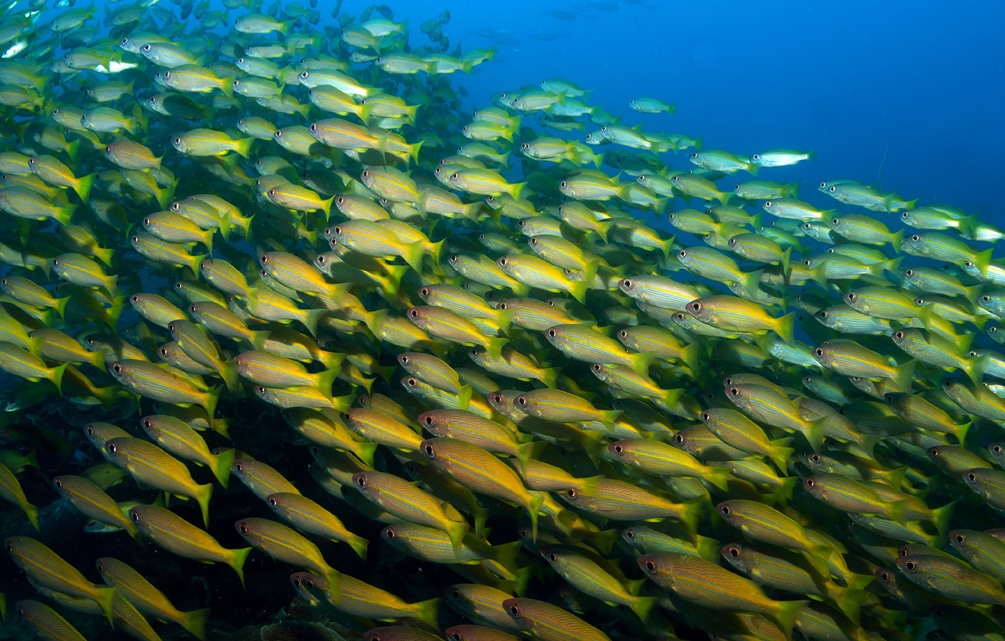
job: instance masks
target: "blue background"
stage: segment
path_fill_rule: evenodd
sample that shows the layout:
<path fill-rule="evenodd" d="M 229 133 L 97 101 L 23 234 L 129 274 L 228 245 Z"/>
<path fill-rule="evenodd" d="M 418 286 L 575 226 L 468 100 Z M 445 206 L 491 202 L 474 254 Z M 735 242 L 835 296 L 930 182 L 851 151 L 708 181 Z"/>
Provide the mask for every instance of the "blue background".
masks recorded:
<path fill-rule="evenodd" d="M 813 192 L 819 181 L 850 177 L 925 203 L 953 204 L 1001 226 L 1000 193 L 1005 185 L 1005 126 L 1002 122 L 1005 93 L 1005 4 L 996 2 L 816 1 L 743 2 L 726 0 L 538 2 L 519 0 L 511 2 L 390 3 L 398 19 L 408 18 L 413 47 L 425 42 L 418 25 L 449 8 L 452 18 L 444 33 L 464 49 L 497 47 L 497 60 L 477 67 L 471 77 L 455 77 L 470 93 L 468 106 L 487 105 L 490 95 L 559 76 L 592 90 L 588 100 L 649 130 L 704 136 L 705 145 L 746 155 L 777 147 L 813 150 L 817 158 L 801 167 L 761 173 L 763 178 L 801 181 L 800 197 L 821 202 Z M 649 95 L 679 104 L 676 116 L 637 114 L 626 107 L 631 98 Z M 343 10 L 357 15 L 372 3 L 348 0 Z M 672 164 L 690 168 L 682 155 Z"/>

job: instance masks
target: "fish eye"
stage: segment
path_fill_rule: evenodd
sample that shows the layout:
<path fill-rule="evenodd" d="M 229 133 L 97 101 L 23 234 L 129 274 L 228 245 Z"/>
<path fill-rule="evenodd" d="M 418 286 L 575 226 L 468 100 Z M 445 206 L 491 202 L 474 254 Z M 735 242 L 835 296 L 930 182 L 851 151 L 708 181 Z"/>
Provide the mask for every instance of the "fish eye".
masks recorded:
<path fill-rule="evenodd" d="M 525 398 L 527 397 L 520 395 L 522 396 L 519 396 L 515 399 L 516 403 L 522 406 L 526 406 L 528 403 L 528 399 Z"/>
<path fill-rule="evenodd" d="M 463 636 L 458 632 L 453 632 L 450 636 L 450 638 L 454 641 L 463 641 Z"/>
<path fill-rule="evenodd" d="M 894 333 L 894 338 L 898 340 L 903 339 L 905 335 L 903 331 L 898 331 Z"/>
<path fill-rule="evenodd" d="M 701 310 L 701 304 L 697 301 L 690 303 L 688 306 L 691 311 L 698 312 Z"/>
<path fill-rule="evenodd" d="M 115 454 L 117 452 L 118 448 L 114 443 L 111 443 L 106 446 L 108 450 L 111 454 Z"/>
<path fill-rule="evenodd" d="M 130 516 L 131 520 L 137 523 L 141 522 L 140 521 L 140 517 L 138 513 L 134 511 L 130 511 Z"/>
<path fill-rule="evenodd" d="M 408 377 L 410 378 L 406 379 L 406 384 L 411 387 L 416 387 L 418 384 L 418 380 L 412 377 Z"/>
<path fill-rule="evenodd" d="M 816 483 L 816 481 L 812 478 L 806 478 L 804 482 L 807 488 L 811 488 L 815 487 Z"/>
<path fill-rule="evenodd" d="M 909 277 L 913 276 L 914 272 L 914 270 L 912 269 L 906 269 L 904 273 L 905 276 Z"/>
<path fill-rule="evenodd" d="M 824 356 L 824 351 L 822 348 L 818 348 L 814 350 L 814 354 L 819 357 L 820 357 Z"/>
<path fill-rule="evenodd" d="M 916 570 L 917 566 L 916 562 L 912 560 L 913 561 L 908 561 L 904 563 L 905 567 L 908 571 L 912 571 Z"/>
<path fill-rule="evenodd" d="M 651 572 L 655 572 L 656 570 L 656 566 L 655 562 L 651 561 L 647 561 L 645 564 L 646 568 L 647 571 Z"/>
<path fill-rule="evenodd" d="M 1002 450 L 1002 446 L 997 444 L 995 444 L 991 446 L 991 450 L 993 454 L 1001 454 Z"/>
<path fill-rule="evenodd" d="M 634 281 L 630 279 L 626 278 L 621 281 L 621 286 L 625 289 L 629 289 L 627 290 L 633 289 L 634 285 Z"/>
<path fill-rule="evenodd" d="M 170 77 L 170 71 L 164 71 L 163 74 L 163 78 L 165 79 L 169 79 Z"/>
<path fill-rule="evenodd" d="M 916 234 L 915 234 L 910 237 L 910 240 L 916 242 L 920 240 L 920 235 Z"/>
<path fill-rule="evenodd" d="M 549 337 L 554 338 L 557 336 L 557 331 L 553 328 L 547 331 Z"/>
<path fill-rule="evenodd" d="M 740 390 L 736 387 L 731 387 L 729 390 L 730 395 L 736 397 L 740 395 Z"/>
<path fill-rule="evenodd" d="M 312 131 L 317 131 L 318 126 L 317 123 L 312 123 L 309 128 L 311 132 Z"/>
<path fill-rule="evenodd" d="M 967 475 L 967 479 L 972 482 L 975 482 L 977 479 L 977 475 L 973 472 L 969 472 Z"/>
<path fill-rule="evenodd" d="M 890 573 L 886 571 L 881 571 L 878 576 L 881 580 L 885 582 L 889 582 L 891 578 Z"/>
<path fill-rule="evenodd" d="M 326 257 L 322 254 L 317 257 L 317 259 L 318 263 L 323 265 L 327 261 Z"/>
<path fill-rule="evenodd" d="M 277 130 L 274 134 L 275 137 L 278 138 L 282 137 L 283 133 L 281 129 L 279 130 Z"/>
<path fill-rule="evenodd" d="M 277 191 L 274 187 L 267 192 L 268 194 L 268 196 L 273 197 L 276 195 Z"/>
<path fill-rule="evenodd" d="M 63 486 L 63 482 L 61 480 L 57 479 L 54 482 L 55 487 L 60 488 L 64 487 Z"/>
<path fill-rule="evenodd" d="M 431 458 L 435 458 L 435 450 L 431 444 L 427 444 L 422 448 L 423 452 L 427 457 Z"/>
<path fill-rule="evenodd" d="M 728 550 L 728 554 L 733 558 L 739 558 L 739 557 L 741 553 L 740 549 L 736 547 L 730 547 Z"/>
<path fill-rule="evenodd" d="M 243 534 L 247 534 L 248 533 L 248 529 L 247 525 L 243 522 L 240 522 L 238 526 L 239 531 Z"/>
<path fill-rule="evenodd" d="M 990 302 L 991 298 L 989 295 L 982 295 L 981 297 L 981 301 L 986 303 L 989 302 Z"/>
<path fill-rule="evenodd" d="M 396 535 L 395 536 L 394 530 L 389 527 L 385 528 L 384 533 L 385 538 L 389 539 L 393 539 Z"/>
<path fill-rule="evenodd" d="M 681 258 L 685 258 L 687 255 L 687 251 L 683 249 L 678 252 L 678 256 Z"/>
<path fill-rule="evenodd" d="M 924 298 L 918 297 L 920 298 L 914 299 L 914 303 L 919 306 L 923 306 L 926 302 Z"/>
<path fill-rule="evenodd" d="M 366 488 L 367 486 L 367 482 L 365 477 L 361 475 L 359 475 L 355 480 L 356 484 L 361 488 Z"/>
<path fill-rule="evenodd" d="M 418 318 L 420 314 L 419 313 L 417 309 L 413 308 L 411 309 L 410 309 L 408 313 L 410 317 L 414 318 Z"/>
<path fill-rule="evenodd" d="M 602 365 L 598 364 L 594 364 L 590 367 L 596 372 L 600 372 L 603 368 Z"/>
<path fill-rule="evenodd" d="M 513 617 L 519 617 L 520 613 L 519 608 L 516 604 L 510 606 L 509 611 L 510 615 Z"/>
<path fill-rule="evenodd" d="M 408 356 L 404 354 L 400 354 L 402 355 L 399 355 L 399 362 L 404 365 L 408 364 L 410 360 Z"/>
<path fill-rule="evenodd" d="M 575 499 L 578 495 L 578 491 L 574 488 L 571 488 L 566 491 L 566 495 L 571 499 Z"/>
<path fill-rule="evenodd" d="M 954 536 L 954 540 L 959 544 L 963 544 L 965 541 L 965 537 L 962 533 L 958 533 Z"/>
<path fill-rule="evenodd" d="M 121 364 L 117 363 L 116 363 L 112 365 L 112 368 L 113 372 L 117 373 L 121 373 L 122 369 L 122 368 Z"/>
<path fill-rule="evenodd" d="M 853 293 L 855 292 L 851 292 L 847 294 L 846 299 L 850 302 L 854 302 L 857 298 L 857 294 Z"/>
<path fill-rule="evenodd" d="M 273 497 L 270 497 L 268 500 L 271 506 L 275 507 L 278 505 L 278 501 Z"/>
<path fill-rule="evenodd" d="M 836 192 L 836 186 L 832 186 L 828 188 L 828 191 L 832 193 Z"/>
<path fill-rule="evenodd" d="M 432 416 L 427 415 L 423 420 L 423 422 L 427 425 L 431 426 L 434 424 L 434 420 Z"/>
<path fill-rule="evenodd" d="M 256 387 L 256 392 L 259 394 L 264 394 L 267 392 L 267 388 L 264 386 L 260 385 Z"/>

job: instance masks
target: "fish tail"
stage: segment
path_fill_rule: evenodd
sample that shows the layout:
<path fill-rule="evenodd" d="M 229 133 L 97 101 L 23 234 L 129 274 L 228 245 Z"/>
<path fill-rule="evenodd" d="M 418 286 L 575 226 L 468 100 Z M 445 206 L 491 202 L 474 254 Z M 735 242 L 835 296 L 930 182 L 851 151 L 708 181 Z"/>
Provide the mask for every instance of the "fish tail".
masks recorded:
<path fill-rule="evenodd" d="M 630 607 L 632 610 L 643 622 L 647 620 L 652 609 L 656 605 L 657 601 L 656 597 L 638 597 L 632 600 Z"/>
<path fill-rule="evenodd" d="M 435 264 L 439 264 L 444 244 L 446 239 L 433 243 L 430 249 L 430 253 Z"/>
<path fill-rule="evenodd" d="M 421 240 L 410 244 L 406 248 L 403 258 L 405 261 L 412 269 L 418 273 L 422 274 L 422 261 L 425 251 L 425 247 Z"/>
<path fill-rule="evenodd" d="M 236 451 L 233 447 L 221 452 L 213 457 L 212 467 L 212 471 L 215 477 L 223 488 L 227 490 L 229 479 L 230 469 L 235 457 Z"/>
<path fill-rule="evenodd" d="M 69 225 L 71 222 L 72 216 L 78 206 L 69 203 L 66 207 L 56 207 L 54 218 L 63 225 Z M 110 252 L 113 250 L 103 250 L 106 252 Z"/>
<path fill-rule="evenodd" d="M 318 337 L 318 324 L 322 318 L 328 314 L 328 310 L 321 308 L 317 309 L 307 310 L 301 321 L 312 337 Z"/>
<path fill-rule="evenodd" d="M 113 612 L 113 604 L 117 594 L 116 590 L 111 587 L 97 587 L 97 597 L 95 601 L 114 629 Z"/>
<path fill-rule="evenodd" d="M 585 304 L 585 298 L 588 287 L 588 283 L 585 281 L 574 281 L 569 283 L 569 292 L 578 303 Z"/>
<path fill-rule="evenodd" d="M 366 560 L 368 551 L 368 540 L 365 538 L 351 533 L 351 536 L 345 541 L 361 559 Z"/>
<path fill-rule="evenodd" d="M 990 264 L 993 248 L 977 253 L 974 257 L 974 264 L 978 269 L 982 277 L 986 277 L 988 268 Z"/>
<path fill-rule="evenodd" d="M 461 385 L 458 390 L 458 401 L 459 409 L 466 410 L 469 406 L 473 391 L 471 385 Z"/>
<path fill-rule="evenodd" d="M 785 634 L 787 638 L 791 639 L 793 628 L 797 617 L 808 601 L 783 601 L 777 603 L 777 608 L 773 615 L 774 620 Z"/>
<path fill-rule="evenodd" d="M 533 458 L 541 449 L 542 441 L 532 440 L 518 446 L 516 457 L 520 465 L 521 474 L 526 471 L 527 462 Z"/>
<path fill-rule="evenodd" d="M 686 526 L 687 526 L 692 533 L 697 532 L 699 519 L 703 511 L 704 505 L 704 499 L 700 497 L 683 504 L 683 509 L 677 518 Z"/>
<path fill-rule="evenodd" d="M 324 577 L 328 584 L 328 593 L 330 601 L 337 601 L 341 595 L 341 574 L 333 568 L 329 567 L 324 574 Z"/>
<path fill-rule="evenodd" d="M 857 590 L 833 585 L 831 589 L 827 590 L 827 594 L 838 608 L 854 623 L 858 626 L 860 619 L 860 612 L 861 606 L 868 594 L 863 590 Z"/>
<path fill-rule="evenodd" d="M 505 191 L 510 194 L 515 200 L 519 200 L 527 184 L 526 182 L 521 182 L 508 185 Z"/>
<path fill-rule="evenodd" d="M 720 544 L 718 540 L 713 538 L 699 535 L 695 544 L 696 550 L 701 558 L 713 562 L 718 562 L 720 555 Z"/>
<path fill-rule="evenodd" d="M 210 612 L 209 608 L 185 612 L 179 623 L 184 629 L 201 641 L 205 641 L 206 637 L 206 626 Z"/>
<path fill-rule="evenodd" d="M 532 530 L 532 541 L 536 543 L 538 532 L 538 516 L 545 497 L 545 495 L 540 493 L 535 493 L 528 507 L 528 512 L 530 517 Z"/>
<path fill-rule="evenodd" d="M 541 372 L 539 380 L 547 387 L 552 388 L 556 387 L 558 377 L 561 372 L 561 368 L 544 368 Z"/>
<path fill-rule="evenodd" d="M 212 390 L 204 395 L 202 406 L 207 415 L 207 419 L 211 427 L 213 426 L 215 411 L 219 398 L 217 390 Z"/>
<path fill-rule="evenodd" d="M 931 521 L 940 535 L 944 536 L 948 529 L 950 520 L 955 509 L 956 501 L 954 501 L 931 511 Z"/>
<path fill-rule="evenodd" d="M 26 502 L 23 507 L 24 514 L 36 531 L 39 531 L 38 516 L 38 508 L 33 504 Z"/>
<path fill-rule="evenodd" d="M 234 151 L 246 159 L 250 157 L 250 151 L 255 138 L 247 137 L 235 141 L 235 146 Z"/>
<path fill-rule="evenodd" d="M 792 312 L 780 318 L 777 323 L 776 333 L 777 333 L 787 345 L 794 345 L 794 326 L 796 313 Z"/>
<path fill-rule="evenodd" d="M 900 390 L 907 392 L 911 390 L 915 367 L 917 362 L 916 360 L 912 360 L 896 368 L 895 375 L 891 378 Z"/>
<path fill-rule="evenodd" d="M 415 604 L 416 608 L 416 613 L 415 618 L 420 621 L 429 625 L 435 629 L 439 629 L 438 620 L 439 605 L 441 601 L 440 597 L 420 602 Z"/>
<path fill-rule="evenodd" d="M 95 178 L 95 173 L 79 178 L 74 186 L 74 190 L 83 202 L 88 202 L 90 194 Z"/>
<path fill-rule="evenodd" d="M 208 528 L 209 502 L 212 494 L 213 484 L 198 485 L 195 498 L 198 503 L 204 520 L 204 526 Z"/>
<path fill-rule="evenodd" d="M 641 352 L 632 356 L 631 361 L 631 368 L 637 373 L 643 376 L 648 376 L 650 366 L 654 358 L 654 354 L 647 352 Z M 673 403 L 667 403 L 672 407 L 677 403 L 675 398 Z"/>
<path fill-rule="evenodd" d="M 375 450 L 377 449 L 378 443 L 370 441 L 361 441 L 353 453 L 364 463 L 371 467 L 373 466 Z"/>
<path fill-rule="evenodd" d="M 67 366 L 68 368 L 69 363 L 63 363 L 61 365 L 51 368 L 48 375 L 49 380 L 53 383 L 60 395 L 62 395 L 62 382 Z"/>
<path fill-rule="evenodd" d="M 522 548 L 522 542 L 518 540 L 507 544 L 492 546 L 491 551 L 492 558 L 500 565 L 504 568 L 511 568 L 516 567 L 517 557 Z"/>
<path fill-rule="evenodd" d="M 786 248 L 782 255 L 780 262 L 782 267 L 783 274 L 787 282 L 791 274 L 790 264 L 791 260 L 791 254 L 793 249 L 791 246 Z"/>
<path fill-rule="evenodd" d="M 446 531 L 451 541 L 452 546 L 455 552 L 460 551 L 463 538 L 469 530 L 469 527 L 467 523 L 462 521 L 452 521 L 447 528 Z"/>
<path fill-rule="evenodd" d="M 769 457 L 779 470 L 784 473 L 787 469 L 787 463 L 789 459 L 794 452 L 793 448 L 786 446 L 791 442 L 792 438 L 784 438 L 769 442 L 773 450 L 769 453 Z"/>
<path fill-rule="evenodd" d="M 742 285 L 747 292 L 756 297 L 760 291 L 760 284 L 763 270 L 759 270 L 752 272 L 743 274 Z"/>
<path fill-rule="evenodd" d="M 605 410 L 601 412 L 601 421 L 606 424 L 610 425 L 616 422 L 623 412 L 623 410 Z"/>
<path fill-rule="evenodd" d="M 500 337 L 487 338 L 486 351 L 491 358 L 496 359 L 501 358 L 501 354 L 502 348 L 510 341 L 506 338 Z"/>
<path fill-rule="evenodd" d="M 240 384 L 236 362 L 233 359 L 222 362 L 222 367 L 219 373 L 223 379 L 228 390 L 232 392 L 237 392 L 240 388 Z"/>
<path fill-rule="evenodd" d="M 335 198 L 334 194 L 333 196 L 325 200 L 321 200 L 321 209 L 324 213 L 326 222 L 328 221 L 330 217 L 332 204 Z"/>
<path fill-rule="evenodd" d="M 425 141 L 421 140 L 419 142 L 409 145 L 408 146 L 408 155 L 416 165 L 420 164 L 418 158 L 420 149 Z"/>
<path fill-rule="evenodd" d="M 341 369 L 329 369 L 322 372 L 317 375 L 317 388 L 324 396 L 330 396 L 334 382 L 341 372 Z"/>
<path fill-rule="evenodd" d="M 728 482 L 732 475 L 732 470 L 727 467 L 716 467 L 711 469 L 710 473 L 704 478 L 710 483 L 724 491 L 728 491 Z"/>

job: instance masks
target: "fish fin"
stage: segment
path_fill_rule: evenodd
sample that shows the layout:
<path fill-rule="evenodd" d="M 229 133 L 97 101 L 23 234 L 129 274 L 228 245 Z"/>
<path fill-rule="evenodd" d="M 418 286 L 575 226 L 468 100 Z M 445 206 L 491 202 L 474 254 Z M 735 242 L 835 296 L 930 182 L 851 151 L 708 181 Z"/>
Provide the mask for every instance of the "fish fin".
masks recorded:
<path fill-rule="evenodd" d="M 69 363 L 63 363 L 58 366 L 54 367 L 49 370 L 49 380 L 53 383 L 60 395 L 62 395 L 62 382 L 66 368 L 68 367 Z"/>
<path fill-rule="evenodd" d="M 978 269 L 982 277 L 986 277 L 988 268 L 990 264 L 992 254 L 994 248 L 991 248 L 978 253 L 974 256 L 974 264 Z"/>
<path fill-rule="evenodd" d="M 230 469 L 236 454 L 236 449 L 231 448 L 221 452 L 213 457 L 211 469 L 215 477 L 223 488 L 228 489 Z"/>
<path fill-rule="evenodd" d="M 252 145 L 256 138 L 249 137 L 235 140 L 235 147 L 234 151 L 244 158 L 250 158 L 250 153 Z M 330 204 L 329 209 L 330 211 Z"/>
<path fill-rule="evenodd" d="M 728 482 L 732 475 L 732 470 L 728 467 L 716 467 L 711 469 L 711 473 L 704 479 L 716 487 L 724 491 L 728 491 Z"/>
<path fill-rule="evenodd" d="M 201 641 L 206 641 L 206 626 L 211 609 L 207 608 L 193 611 L 184 612 L 179 624 L 187 631 Z"/>
<path fill-rule="evenodd" d="M 896 368 L 895 376 L 892 379 L 894 383 L 901 390 L 907 392 L 911 390 L 915 367 L 918 362 L 915 360 L 911 360 Z"/>
<path fill-rule="evenodd" d="M 792 439 L 788 437 L 770 441 L 770 444 L 773 450 L 769 453 L 769 457 L 776 466 L 778 470 L 784 473 L 787 469 L 787 462 L 794 452 L 793 448 L 787 446 L 791 443 Z"/>
<path fill-rule="evenodd" d="M 439 629 L 438 619 L 439 605 L 442 599 L 438 598 L 420 602 L 415 604 L 417 609 L 415 617 L 418 620 L 429 625 L 435 629 Z"/>
<path fill-rule="evenodd" d="M 118 595 L 117 591 L 111 587 L 98 587 L 99 598 L 95 599 L 95 601 L 114 629 L 113 614 L 113 604 L 115 599 Z"/>
<path fill-rule="evenodd" d="M 212 484 L 198 485 L 195 498 L 201 509 L 204 522 L 204 526 L 208 529 L 209 515 L 209 503 L 212 493 L 213 488 Z"/>
<path fill-rule="evenodd" d="M 366 538 L 353 534 L 345 541 L 361 559 L 366 560 L 368 549 L 368 541 Z"/>
<path fill-rule="evenodd" d="M 406 251 L 402 257 L 411 268 L 418 273 L 422 274 L 422 259 L 425 252 L 425 248 L 423 242 L 420 240 L 410 244 L 406 247 Z"/>
<path fill-rule="evenodd" d="M 931 521 L 940 535 L 944 536 L 948 529 L 950 520 L 955 509 L 956 501 L 953 501 L 941 507 L 931 510 Z"/>
<path fill-rule="evenodd" d="M 793 628 L 797 617 L 808 601 L 803 600 L 801 601 L 787 601 L 777 602 L 777 609 L 774 613 L 773 619 L 784 633 L 787 638 L 791 639 Z"/>
<path fill-rule="evenodd" d="M 778 319 L 776 332 L 787 345 L 794 345 L 794 326 L 796 313 L 792 312 Z"/>
<path fill-rule="evenodd" d="M 502 348 L 510 341 L 506 338 L 500 337 L 496 337 L 492 338 L 487 338 L 486 350 L 489 356 L 494 359 L 500 359 Z"/>
<path fill-rule="evenodd" d="M 531 494 L 533 498 L 528 506 L 528 512 L 530 517 L 532 529 L 532 542 L 537 542 L 538 526 L 538 515 L 545 498 L 545 494 L 532 492 Z"/>
<path fill-rule="evenodd" d="M 689 528 L 690 533 L 696 533 L 698 528 L 698 522 L 701 515 L 704 510 L 704 498 L 700 497 L 684 503 L 684 508 L 681 513 L 677 518 L 685 525 Z"/>
<path fill-rule="evenodd" d="M 641 352 L 633 355 L 631 359 L 632 360 L 631 367 L 635 372 L 643 376 L 649 377 L 649 368 L 654 358 L 654 354 L 647 352 Z M 671 407 L 676 403 L 672 403 Z"/>
<path fill-rule="evenodd" d="M 36 531 L 40 531 L 38 520 L 38 508 L 33 504 L 26 502 L 23 507 L 24 514 Z"/>

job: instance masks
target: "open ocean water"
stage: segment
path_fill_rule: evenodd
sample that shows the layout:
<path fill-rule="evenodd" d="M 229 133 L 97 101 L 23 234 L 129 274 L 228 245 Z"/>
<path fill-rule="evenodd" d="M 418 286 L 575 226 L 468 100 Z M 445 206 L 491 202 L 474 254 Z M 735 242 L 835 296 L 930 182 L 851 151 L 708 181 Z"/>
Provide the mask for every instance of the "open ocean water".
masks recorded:
<path fill-rule="evenodd" d="M 995 3 L 730 1 L 436 2 L 67 2 L 9 2 L 0 16 L 0 458 L 0 639 L 152 639 L 432 641 L 716 639 L 752 641 L 1005 640 L 1005 260 L 1000 208 L 1005 146 L 1005 8 Z"/>

